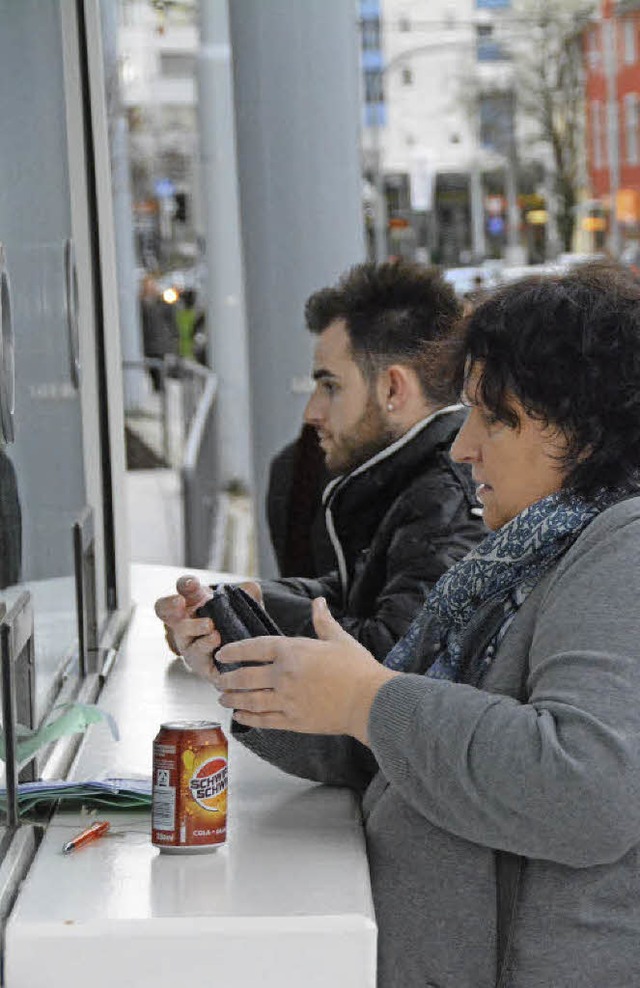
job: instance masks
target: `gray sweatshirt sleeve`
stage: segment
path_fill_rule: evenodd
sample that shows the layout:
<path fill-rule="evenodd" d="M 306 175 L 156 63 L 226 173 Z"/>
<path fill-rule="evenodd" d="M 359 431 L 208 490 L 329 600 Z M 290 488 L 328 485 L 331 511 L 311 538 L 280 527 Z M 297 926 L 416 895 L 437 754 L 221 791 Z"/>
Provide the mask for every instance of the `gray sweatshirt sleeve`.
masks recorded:
<path fill-rule="evenodd" d="M 414 808 L 434 825 L 476 843 L 580 867 L 615 861 L 639 841 L 640 823 L 640 518 L 612 526 L 603 516 L 589 527 L 560 563 L 539 606 L 529 653 L 529 704 L 459 684 L 410 675 L 394 678 L 382 687 L 373 704 L 369 725 L 371 747 L 385 776 Z M 507 633 L 495 662 L 507 661 L 512 634 Z"/>
<path fill-rule="evenodd" d="M 281 730 L 249 729 L 232 721 L 232 735 L 246 747 L 264 760 L 278 767 L 289 774 L 325 784 L 348 787 L 362 794 L 378 770 L 372 751 L 353 738 L 345 736 L 325 736 L 295 733 Z"/>

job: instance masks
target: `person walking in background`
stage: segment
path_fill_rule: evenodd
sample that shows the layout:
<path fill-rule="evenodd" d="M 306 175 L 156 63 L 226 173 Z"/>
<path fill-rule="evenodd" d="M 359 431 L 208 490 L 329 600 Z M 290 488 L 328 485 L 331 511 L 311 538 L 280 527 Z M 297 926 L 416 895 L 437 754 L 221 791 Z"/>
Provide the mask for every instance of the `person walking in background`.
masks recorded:
<path fill-rule="evenodd" d="M 455 366 L 469 412 L 450 454 L 459 464 L 470 464 L 490 535 L 439 580 L 411 628 L 381 664 L 333 620 L 323 600 L 314 601 L 316 639 L 265 637 L 225 646 L 216 654 L 218 664 L 248 661 L 259 665 L 218 673 L 211 660 L 219 635 L 203 637 L 188 619 L 173 624 L 173 634 L 187 664 L 219 689 L 223 706 L 234 709 L 233 732 L 246 747 L 288 772 L 360 792 L 379 936 L 378 988 L 543 988 L 632 988 L 640 970 L 640 565 L 640 284 L 621 268 L 591 264 L 564 274 L 529 278 L 501 289 L 469 314 Z"/>
<path fill-rule="evenodd" d="M 154 390 L 161 391 L 163 384 L 163 373 L 159 364 L 167 355 L 178 356 L 178 331 L 175 321 L 173 307 L 165 303 L 161 298 L 156 280 L 150 275 L 145 275 L 142 282 L 140 301 L 140 306 L 144 356 L 153 360 L 155 364 L 148 369 Z"/>
<path fill-rule="evenodd" d="M 320 446 L 317 432 L 311 425 L 304 423 L 297 438 L 282 449 L 271 461 L 266 499 L 267 522 L 280 576 L 316 577 L 331 571 L 335 565 L 335 555 L 326 526 L 322 498 L 323 491 L 331 477 L 326 467 L 324 455 Z"/>
<path fill-rule="evenodd" d="M 466 467 L 453 463 L 447 451 L 465 415 L 454 390 L 442 374 L 460 315 L 459 302 L 438 271 L 405 262 L 355 265 L 336 285 L 313 294 L 306 304 L 306 325 L 316 338 L 313 368 L 315 387 L 303 418 L 317 433 L 331 481 L 324 493 L 324 511 L 334 553 L 334 570 L 314 579 L 295 577 L 261 582 L 252 588 L 279 626 L 288 634 L 313 634 L 311 601 L 323 594 L 340 623 L 381 660 L 406 630 L 428 591 L 451 564 L 461 557 L 486 534 Z M 184 617 L 185 602 L 178 593 L 168 604 Z M 190 610 L 202 589 L 191 586 Z M 298 496 L 294 480 L 290 498 Z"/>
<path fill-rule="evenodd" d="M 179 350 L 179 356 L 184 359 L 195 360 L 194 344 L 195 326 L 198 313 L 196 307 L 196 292 L 192 289 L 186 289 L 180 294 L 175 311 L 175 319 L 178 332 Z"/>

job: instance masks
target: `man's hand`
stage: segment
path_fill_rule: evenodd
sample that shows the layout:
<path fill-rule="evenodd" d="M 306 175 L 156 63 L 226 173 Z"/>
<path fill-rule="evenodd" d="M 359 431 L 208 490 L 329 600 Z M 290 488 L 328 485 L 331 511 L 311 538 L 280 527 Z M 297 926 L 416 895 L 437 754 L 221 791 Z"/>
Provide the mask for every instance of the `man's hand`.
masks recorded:
<path fill-rule="evenodd" d="M 165 625 L 165 636 L 169 647 L 176 655 L 180 655 L 190 670 L 205 679 L 216 681 L 216 674 L 213 662 L 213 653 L 221 644 L 220 636 L 213 622 L 208 618 L 195 618 L 195 611 L 211 597 L 213 591 L 207 586 L 203 586 L 194 576 L 184 576 L 178 579 L 176 586 L 177 594 L 158 599 L 155 604 L 155 613 Z M 263 601 L 260 585 L 252 580 L 241 584 L 242 589 L 262 606 Z"/>
<path fill-rule="evenodd" d="M 304 733 L 349 734 L 368 744 L 368 718 L 374 698 L 382 684 L 400 673 L 386 669 L 333 619 L 323 598 L 313 601 L 313 622 L 319 640 L 278 637 L 261 637 L 224 646 L 215 657 L 219 663 L 254 662 L 261 665 L 216 674 L 212 678 L 221 693 L 221 705 L 234 709 L 234 719 L 245 726 L 290 730 Z"/>
<path fill-rule="evenodd" d="M 220 644 L 220 637 L 211 619 L 194 617 L 196 610 L 211 597 L 211 589 L 201 584 L 194 576 L 183 576 L 176 583 L 177 594 L 156 600 L 155 613 L 165 625 L 165 635 L 169 646 L 175 654 L 182 655 L 186 663 L 192 670 L 209 679 L 213 670 L 212 653 Z"/>

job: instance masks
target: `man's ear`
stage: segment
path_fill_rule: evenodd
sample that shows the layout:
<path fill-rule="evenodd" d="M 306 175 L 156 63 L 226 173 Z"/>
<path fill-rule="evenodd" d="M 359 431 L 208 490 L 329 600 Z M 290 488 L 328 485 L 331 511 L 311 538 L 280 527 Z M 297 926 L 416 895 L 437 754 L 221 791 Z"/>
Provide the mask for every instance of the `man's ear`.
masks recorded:
<path fill-rule="evenodd" d="M 418 387 L 418 382 L 415 374 L 410 368 L 400 364 L 392 364 L 384 370 L 381 376 L 382 380 L 382 392 L 381 399 L 383 406 L 389 411 L 402 411 L 406 405 L 413 397 Z"/>

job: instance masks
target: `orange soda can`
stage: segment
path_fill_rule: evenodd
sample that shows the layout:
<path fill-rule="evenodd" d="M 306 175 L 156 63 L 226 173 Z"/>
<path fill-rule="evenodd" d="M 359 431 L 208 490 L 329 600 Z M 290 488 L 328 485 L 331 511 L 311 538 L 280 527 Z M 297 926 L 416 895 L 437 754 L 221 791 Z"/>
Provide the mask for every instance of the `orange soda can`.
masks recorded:
<path fill-rule="evenodd" d="M 219 723 L 207 721 L 187 722 L 180 721 L 162 724 L 153 744 L 152 809 L 152 843 L 163 851 L 173 853 L 192 853 L 213 851 L 225 843 L 227 826 L 228 769 L 228 746 L 226 738 Z"/>

